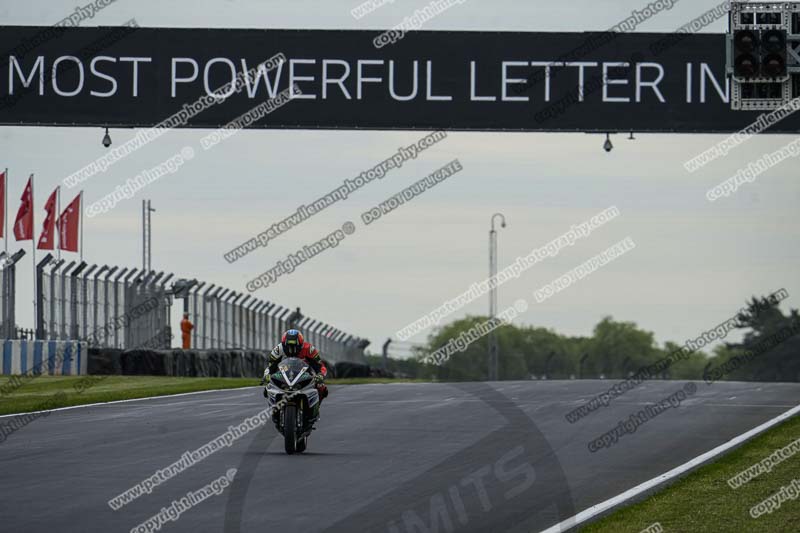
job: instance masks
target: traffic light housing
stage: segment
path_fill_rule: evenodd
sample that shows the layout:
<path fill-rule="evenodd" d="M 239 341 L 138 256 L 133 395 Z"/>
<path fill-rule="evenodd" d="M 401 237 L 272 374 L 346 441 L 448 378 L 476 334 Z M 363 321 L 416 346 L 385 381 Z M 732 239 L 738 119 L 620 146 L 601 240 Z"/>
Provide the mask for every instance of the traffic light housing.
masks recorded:
<path fill-rule="evenodd" d="M 787 76 L 787 53 L 788 49 L 787 40 L 787 34 L 786 30 L 771 29 L 761 32 L 760 41 L 760 57 L 759 59 L 761 76 L 768 78 L 778 78 Z"/>
<path fill-rule="evenodd" d="M 759 63 L 757 54 L 759 46 L 759 36 L 757 31 L 747 29 L 734 31 L 734 75 L 739 77 L 748 78 L 755 77 L 759 71 Z"/>
<path fill-rule="evenodd" d="M 800 92 L 800 1 L 778 2 L 753 2 L 745 0 L 731 1 L 727 46 L 727 71 L 731 85 L 730 107 L 735 110 L 763 111 L 776 109 L 786 104 Z"/>
<path fill-rule="evenodd" d="M 780 78 L 787 76 L 787 34 L 785 30 L 772 29 L 759 31 L 759 30 L 744 29 L 735 31 L 733 40 L 734 52 L 734 76 L 742 78 Z"/>

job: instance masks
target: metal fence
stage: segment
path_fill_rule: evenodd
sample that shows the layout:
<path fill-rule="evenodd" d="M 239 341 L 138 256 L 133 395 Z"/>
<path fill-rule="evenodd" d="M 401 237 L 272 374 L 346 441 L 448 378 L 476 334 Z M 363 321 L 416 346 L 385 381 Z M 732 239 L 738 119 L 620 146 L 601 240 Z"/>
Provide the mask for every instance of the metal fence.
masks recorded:
<path fill-rule="evenodd" d="M 192 285 L 185 293 L 185 309 L 195 327 L 192 332 L 191 345 L 200 349 L 245 349 L 268 350 L 278 343 L 283 331 L 295 327 L 302 331 L 307 341 L 315 345 L 326 360 L 333 363 L 346 361 L 351 362 L 365 362 L 363 351 L 370 341 L 348 334 L 324 322 L 303 316 L 299 308 L 295 310 L 214 285 L 201 282 Z"/>
<path fill-rule="evenodd" d="M 170 319 L 174 298 L 183 299 L 184 311 L 188 312 L 194 327 L 191 338 L 191 347 L 195 349 L 221 349 L 268 350 L 278 343 L 282 332 L 293 327 L 300 329 L 308 341 L 315 345 L 328 362 L 365 362 L 363 351 L 370 342 L 349 334 L 323 322 L 303 316 L 299 308 L 295 310 L 197 280 L 173 279 L 173 275 L 160 272 L 70 262 L 48 255 L 37 264 L 37 313 L 36 338 L 48 340 L 84 340 L 96 347 L 127 349 L 143 348 L 152 349 L 170 349 L 170 337 L 163 333 L 171 331 Z"/>
<path fill-rule="evenodd" d="M 168 283 L 172 276 L 154 272 L 146 273 L 137 269 L 93 265 L 57 260 L 49 253 L 37 266 L 37 314 L 36 335 L 37 339 L 56 340 L 78 339 L 88 341 L 91 346 L 126 349 L 143 348 L 169 348 L 169 339 L 163 335 L 165 328 L 169 328 L 172 299 Z"/>
<path fill-rule="evenodd" d="M 19 338 L 18 328 L 16 326 L 15 305 L 16 285 L 16 264 L 26 253 L 22 250 L 11 256 L 7 256 L 6 252 L 0 252 L 0 333 L 3 339 L 15 339 Z"/>

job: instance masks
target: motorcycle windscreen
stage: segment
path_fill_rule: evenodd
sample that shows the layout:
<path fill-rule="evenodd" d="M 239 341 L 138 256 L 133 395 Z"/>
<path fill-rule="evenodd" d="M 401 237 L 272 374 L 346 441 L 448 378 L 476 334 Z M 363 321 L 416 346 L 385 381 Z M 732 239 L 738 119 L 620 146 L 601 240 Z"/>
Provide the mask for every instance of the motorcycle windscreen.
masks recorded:
<path fill-rule="evenodd" d="M 290 383 L 294 383 L 297 377 L 309 366 L 299 358 L 287 358 L 280 363 L 278 367 L 279 370 L 284 373 L 289 382 Z"/>

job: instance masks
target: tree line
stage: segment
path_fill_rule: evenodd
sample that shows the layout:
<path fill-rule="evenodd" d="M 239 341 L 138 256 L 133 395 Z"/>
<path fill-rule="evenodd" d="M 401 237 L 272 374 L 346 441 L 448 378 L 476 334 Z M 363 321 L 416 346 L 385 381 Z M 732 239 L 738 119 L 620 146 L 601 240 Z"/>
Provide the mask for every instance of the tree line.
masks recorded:
<path fill-rule="evenodd" d="M 741 343 L 725 342 L 707 351 L 700 349 L 686 353 L 686 345 L 669 341 L 659 346 L 653 334 L 640 328 L 633 322 L 615 320 L 610 316 L 604 317 L 594 328 L 591 337 L 567 336 L 546 328 L 506 324 L 495 330 L 499 346 L 499 377 L 504 380 L 550 379 L 620 379 L 629 377 L 684 348 L 684 356 L 671 363 L 656 377 L 668 379 L 800 382 L 800 318 L 796 309 L 784 314 L 779 308 L 779 302 L 769 297 L 753 297 L 736 317 L 735 328 L 744 331 Z M 389 359 L 387 370 L 396 376 L 444 381 L 471 381 L 486 380 L 488 373 L 488 337 L 484 336 L 436 366 L 423 361 L 462 333 L 487 320 L 486 316 L 468 316 L 433 330 L 424 345 L 413 350 L 413 357 L 406 359 Z M 381 355 L 370 354 L 366 357 L 371 367 L 382 368 Z"/>

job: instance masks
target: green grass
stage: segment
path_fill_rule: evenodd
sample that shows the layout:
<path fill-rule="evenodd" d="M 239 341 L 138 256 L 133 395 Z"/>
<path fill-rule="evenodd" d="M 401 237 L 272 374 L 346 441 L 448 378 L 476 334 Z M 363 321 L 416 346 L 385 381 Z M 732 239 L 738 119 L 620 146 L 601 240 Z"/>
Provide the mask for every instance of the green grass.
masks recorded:
<path fill-rule="evenodd" d="M 774 494 L 800 476 L 800 454 L 791 457 L 734 490 L 727 484 L 727 480 L 800 437 L 800 416 L 795 416 L 724 456 L 715 462 L 699 469 L 667 488 L 639 503 L 618 511 L 599 521 L 582 528 L 581 532 L 602 533 L 639 532 L 657 522 L 669 533 L 719 532 L 724 533 L 738 532 L 757 533 L 800 532 L 800 499 L 784 501 L 778 509 L 754 519 L 749 514 L 749 509 Z"/>
<path fill-rule="evenodd" d="M 0 395 L 0 414 L 29 412 L 43 409 L 112 401 L 217 389 L 241 388 L 258 384 L 258 379 L 250 378 L 197 378 L 146 376 L 40 376 L 27 381 L 24 385 L 10 394 Z M 0 388 L 9 381 L 9 377 L 0 377 Z M 85 390 L 79 392 L 75 386 L 80 383 L 84 384 Z"/>
<path fill-rule="evenodd" d="M 183 393 L 217 389 L 231 389 L 258 385 L 260 378 L 202 378 L 147 376 L 41 376 L 25 380 L 25 384 L 9 394 L 4 394 L 0 391 L 0 414 L 22 413 L 61 407 Z M 378 383 L 416 382 L 422 380 L 397 380 L 382 378 L 348 378 L 344 379 L 330 379 L 325 382 L 332 385 L 348 385 Z M 9 381 L 10 377 L 0 376 L 0 389 Z"/>

